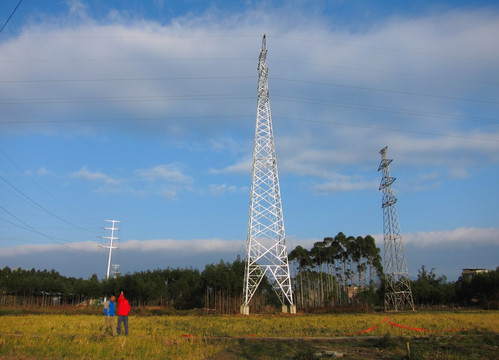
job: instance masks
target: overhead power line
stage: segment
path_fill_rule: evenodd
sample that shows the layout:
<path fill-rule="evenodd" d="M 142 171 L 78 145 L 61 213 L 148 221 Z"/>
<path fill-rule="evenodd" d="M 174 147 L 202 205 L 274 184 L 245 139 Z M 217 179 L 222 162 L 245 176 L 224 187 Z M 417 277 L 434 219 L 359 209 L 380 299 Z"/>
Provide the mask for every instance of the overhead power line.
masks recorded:
<path fill-rule="evenodd" d="M 346 88 L 361 90 L 381 92 L 392 93 L 397 94 L 417 96 L 425 97 L 446 99 L 462 101 L 473 102 L 487 103 L 494 104 L 499 104 L 499 101 L 479 99 L 472 99 L 455 97 L 443 95 L 433 94 L 419 93 L 410 91 L 368 87 L 352 85 L 333 83 L 320 82 L 304 80 L 291 79 L 279 78 L 273 77 L 272 79 L 291 82 L 303 83 L 326 86 Z"/>
<path fill-rule="evenodd" d="M 123 101 L 154 101 L 163 99 L 208 98 L 212 98 L 216 100 L 225 99 L 234 99 L 234 96 L 254 97 L 252 95 L 244 94 L 235 95 L 235 94 L 196 94 L 192 95 L 164 96 L 119 97 L 74 98 L 0 98 L 0 104 L 20 104 L 43 103 L 58 103 L 85 102 L 89 101 L 100 102 Z M 499 101 L 494 100 L 465 98 L 438 94 L 416 92 L 404 90 L 362 86 L 328 82 L 284 78 L 280 77 L 271 77 L 271 80 L 323 86 L 343 88 L 374 92 L 378 92 L 431 98 L 491 104 L 499 104 Z M 222 80 L 245 79 L 251 79 L 254 77 L 248 76 L 216 76 L 212 77 L 168 77 L 146 78 L 129 78 L 75 79 L 44 79 L 22 80 L 0 80 L 0 83 L 43 83 L 84 82 L 116 82 L 139 81 L 155 81 L 198 80 Z"/>
<path fill-rule="evenodd" d="M 152 121 L 175 120 L 188 120 L 197 119 L 201 120 L 220 119 L 226 119 L 243 118 L 254 117 L 254 114 L 249 114 L 247 115 L 224 115 L 202 116 L 172 116 L 150 117 L 122 118 L 112 118 L 106 119 L 102 118 L 98 119 L 71 119 L 43 120 L 24 120 L 4 121 L 0 121 L 0 125 L 3 124 L 31 124 L 54 123 L 81 123 L 104 122 L 116 122 L 139 121 Z"/>
<path fill-rule="evenodd" d="M 191 57 L 183 57 L 171 58 L 173 57 L 165 58 L 158 57 L 156 58 L 0 58 L 0 62 L 11 62 L 15 63 L 30 62 L 38 63 L 53 62 L 73 62 L 77 63 L 96 62 L 154 62 L 177 61 L 183 62 L 188 61 L 214 61 L 218 62 L 223 58 Z M 223 60 L 232 61 L 252 61 L 256 58 L 234 58 L 224 57 Z"/>
<path fill-rule="evenodd" d="M 59 216 L 47 209 L 37 202 L 24 193 L 14 185 L 2 176 L 0 174 L 0 179 L 1 179 L 17 192 L 34 205 L 41 210 L 55 218 L 67 224 L 80 230 L 81 230 L 92 232 L 87 229 L 83 228 L 68 221 Z"/>
<path fill-rule="evenodd" d="M 0 122 L 0 124 L 38 124 L 51 123 L 55 124 L 60 123 L 86 123 L 138 121 L 153 121 L 176 120 L 189 120 L 196 119 L 205 120 L 227 118 L 227 119 L 246 118 L 253 118 L 254 114 L 246 115 L 232 115 L 210 116 L 188 116 L 180 117 L 176 116 L 170 117 L 136 118 L 93 119 L 73 119 L 51 120 L 44 120 L 6 121 Z M 337 122 L 333 121 L 328 121 L 314 120 L 281 116 L 277 116 L 276 119 L 286 119 L 295 121 L 315 123 L 329 125 L 338 125 L 348 127 L 359 127 L 380 130 L 387 130 L 395 132 L 424 134 L 428 135 L 444 137 L 459 138 L 492 142 L 499 142 L 499 139 L 495 139 L 481 138 L 457 135 L 427 132 L 414 130 L 408 130 L 385 127 L 378 127 L 370 125 Z M 342 106 L 351 108 L 364 110 L 383 111 L 391 112 L 388 108 L 384 109 L 367 108 L 351 106 L 346 103 L 317 103 L 321 105 Z M 408 112 L 402 112 L 402 109 L 400 113 L 414 115 L 429 116 L 450 118 L 454 115 L 450 114 L 427 113 L 417 112 L 412 113 Z M 493 120 L 481 120 L 492 124 L 499 124 Z M 292 100 L 280 99 L 277 95 L 274 100 L 281 101 L 290 101 Z M 459 119 L 473 121 L 471 118 L 466 119 L 461 116 L 455 116 Z"/>
<path fill-rule="evenodd" d="M 43 233 L 27 223 L 0 205 L 0 208 L 12 217 L 25 226 L 26 227 L 20 226 L 18 227 L 20 227 L 27 230 L 42 236 L 53 242 L 57 243 L 61 245 L 76 251 L 82 252 L 86 252 L 85 251 L 78 249 L 75 248 L 63 242 L 63 240 L 48 235 L 44 233 Z"/>
<path fill-rule="evenodd" d="M 499 119 L 448 113 L 424 111 L 415 109 L 399 108 L 378 105 L 374 105 L 326 100 L 318 100 L 299 97 L 284 96 L 276 94 L 272 96 L 277 100 L 282 101 L 327 106 L 342 107 L 370 111 L 386 112 L 398 114 L 449 119 L 457 119 L 465 121 L 489 123 L 495 125 L 499 124 Z M 153 117 L 102 119 L 79 119 L 35 120 L 10 120 L 0 121 L 0 124 L 27 124 L 50 123 L 71 123 L 100 122 L 133 121 L 179 120 L 200 119 L 240 118 L 254 115 L 219 115 L 215 116 L 195 116 Z M 107 100 L 107 102 L 122 102 L 128 99 L 133 102 L 146 101 L 161 101 L 163 98 L 165 101 L 182 100 L 198 100 L 204 99 L 211 100 L 211 95 L 195 95 L 190 99 L 190 96 L 182 97 L 155 97 L 149 100 L 147 97 L 132 98 L 120 98 L 118 97 Z M 241 94 L 238 99 L 249 99 L 255 98 L 252 96 Z M 82 98 L 82 102 L 92 102 L 93 98 Z M 54 104 L 56 98 L 51 98 Z M 232 101 L 231 95 L 227 95 Z M 104 97 L 101 102 L 105 102 Z M 224 96 L 221 100 L 225 100 Z M 43 100 L 37 99 L 41 102 Z"/>
<path fill-rule="evenodd" d="M 165 77 L 143 78 L 105 78 L 83 79 L 43 79 L 21 80 L 0 80 L 0 83 L 48 83 L 71 82 L 109 82 L 140 81 L 162 81 L 169 80 L 167 81 L 184 80 L 217 80 L 250 79 L 254 79 L 254 76 L 199 76 L 197 77 Z"/>
<path fill-rule="evenodd" d="M 0 99 L 0 104 L 6 105 L 29 104 L 38 104 L 42 105 L 49 104 L 86 103 L 96 102 L 94 103 L 126 102 L 142 102 L 165 101 L 175 101 L 208 100 L 217 101 L 226 100 L 249 99 L 255 99 L 254 95 L 244 94 L 208 95 L 186 95 L 164 96 L 142 96 L 120 97 L 92 97 L 58 98 L 14 98 Z"/>
<path fill-rule="evenodd" d="M 388 70 L 384 70 L 373 68 L 366 68 L 349 66 L 326 63 L 314 63 L 290 60 L 274 59 L 273 62 L 294 64 L 305 65 L 313 67 L 319 67 L 333 68 L 352 71 L 358 73 L 359 71 L 367 73 L 373 73 L 407 77 L 420 79 L 422 78 L 434 80 L 439 80 L 459 82 L 470 83 L 475 83 L 499 86 L 499 82 L 490 80 L 490 78 L 484 79 L 458 78 L 432 74 L 424 73 L 418 73 L 420 74 Z M 0 62 L 4 60 L 0 60 Z"/>
<path fill-rule="evenodd" d="M 312 120 L 287 117 L 278 116 L 277 119 L 281 118 L 290 120 L 295 121 L 315 123 L 321 124 L 332 125 L 336 125 L 348 127 L 363 128 L 378 130 L 383 131 L 388 131 L 405 133 L 409 133 L 434 136 L 455 138 L 459 138 L 473 140 L 482 141 L 495 142 L 499 143 L 499 139 L 495 139 L 479 138 L 475 137 L 458 135 L 448 134 L 436 133 L 414 130 L 394 129 L 396 128 L 383 127 L 361 124 L 357 124 L 345 123 L 333 121 L 328 121 Z"/>
<path fill-rule="evenodd" d="M 16 162 L 1 149 L 0 148 L 0 153 L 10 162 L 17 168 L 19 172 L 26 175 L 34 184 L 51 197 L 66 208 L 70 210 L 74 213 L 79 215 L 80 216 L 85 216 L 73 208 L 69 206 L 53 194 L 46 189 L 38 182 L 31 176 L 24 171 Z M 91 231 L 89 230 L 85 230 L 89 232 Z"/>
<path fill-rule="evenodd" d="M 0 34 L 2 32 L 13 16 L 22 2 L 22 0 L 20 0 L 8 18 L 3 25 L 0 30 Z"/>
<path fill-rule="evenodd" d="M 376 105 L 360 104 L 354 103 L 333 101 L 317 100 L 304 98 L 281 96 L 277 95 L 274 96 L 277 100 L 289 102 L 328 106 L 339 107 L 343 107 L 363 110 L 387 112 L 408 115 L 415 115 L 429 117 L 434 117 L 450 119 L 456 119 L 475 122 L 475 121 L 499 125 L 499 119 L 486 118 L 482 117 L 472 117 L 459 114 L 455 114 L 423 111 L 414 109 L 396 108 Z"/>
<path fill-rule="evenodd" d="M 315 40 L 308 38 L 299 38 L 279 36 L 273 36 L 275 37 L 284 39 L 288 39 L 296 41 L 300 41 L 310 43 L 319 43 L 333 45 L 338 46 L 342 46 L 360 48 L 395 53 L 403 53 L 433 57 L 449 58 L 467 61 L 484 62 L 490 63 L 499 64 L 499 61 L 489 59 L 477 58 L 447 54 L 437 53 L 432 53 L 423 51 L 400 49 L 402 48 L 389 48 L 370 45 L 358 44 L 342 42 L 338 42 L 323 40 Z"/>

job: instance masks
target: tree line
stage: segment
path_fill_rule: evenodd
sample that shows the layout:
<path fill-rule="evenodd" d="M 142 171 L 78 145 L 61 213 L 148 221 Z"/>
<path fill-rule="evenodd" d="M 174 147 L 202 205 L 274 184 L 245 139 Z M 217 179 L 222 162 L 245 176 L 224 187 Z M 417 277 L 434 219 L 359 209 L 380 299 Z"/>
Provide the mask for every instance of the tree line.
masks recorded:
<path fill-rule="evenodd" d="M 376 279 L 383 279 L 383 268 L 381 262 L 380 249 L 376 247 L 375 240 L 371 235 L 363 236 L 347 236 L 340 231 L 335 237 L 326 237 L 322 241 L 314 243 L 313 247 L 309 250 L 299 246 L 290 252 L 288 257 L 293 273 L 295 295 L 297 306 L 306 308 L 320 306 L 339 306 L 357 303 L 364 297 L 358 294 L 375 290 Z"/>
<path fill-rule="evenodd" d="M 131 274 L 127 274 L 99 281 L 96 273 L 86 280 L 79 278 L 62 276 L 55 270 L 37 270 L 11 269 L 7 266 L 0 270 L 0 305 L 7 306 L 24 306 L 75 305 L 89 305 L 93 299 L 100 299 L 124 291 L 132 306 L 136 307 L 145 306 L 157 306 L 181 310 L 192 309 L 203 309 L 217 313 L 237 313 L 242 302 L 243 283 L 245 267 L 244 261 L 238 257 L 233 263 L 221 261 L 217 264 L 207 264 L 202 272 L 196 269 L 174 269 L 170 268 L 144 271 Z M 276 300 L 271 295 L 271 285 L 265 280 L 255 296 L 255 300 L 252 305 L 257 309 L 276 304 Z"/>
<path fill-rule="evenodd" d="M 28 306 L 73 305 L 88 304 L 92 300 L 125 291 L 132 306 L 154 306 L 181 310 L 198 309 L 216 313 L 238 313 L 242 300 L 245 264 L 238 256 L 233 263 L 221 261 L 217 264 L 206 265 L 204 270 L 172 268 L 150 270 L 123 275 L 100 281 L 95 274 L 87 279 L 63 276 L 54 270 L 0 269 L 0 306 Z M 288 254 L 294 297 L 298 310 L 305 311 L 343 306 L 369 306 L 382 308 L 384 300 L 384 277 L 380 252 L 372 236 L 347 236 L 340 232 L 336 236 L 325 238 L 308 249 L 298 246 Z M 423 264 L 416 279 L 410 282 L 416 307 L 448 305 L 463 306 L 497 307 L 499 303 L 499 269 L 449 283 L 444 275 L 438 276 L 435 269 L 428 270 Z M 265 278 L 262 282 L 250 305 L 254 313 L 280 304 L 272 289 L 272 284 Z"/>

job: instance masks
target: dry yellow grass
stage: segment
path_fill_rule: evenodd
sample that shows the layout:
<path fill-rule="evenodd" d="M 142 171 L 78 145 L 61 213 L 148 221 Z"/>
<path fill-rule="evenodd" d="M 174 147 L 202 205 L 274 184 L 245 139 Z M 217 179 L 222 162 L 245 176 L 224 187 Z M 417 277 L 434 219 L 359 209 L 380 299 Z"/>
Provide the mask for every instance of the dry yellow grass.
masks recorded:
<path fill-rule="evenodd" d="M 274 337 L 291 338 L 316 337 L 335 337 L 358 332 L 379 325 L 374 330 L 353 336 L 429 336 L 447 334 L 499 334 L 499 312 L 494 311 L 486 312 L 445 312 L 373 314 L 349 314 L 278 316 L 154 316 L 144 317 L 130 316 L 130 336 L 101 336 L 101 327 L 104 321 L 103 316 L 91 315 L 5 315 L 0 317 L 0 358 L 35 359 L 46 358 L 127 359 L 203 359 L 211 356 L 234 344 L 233 338 L 249 337 L 256 338 Z M 429 330 L 424 332 L 392 326 L 389 322 L 412 328 L 419 328 Z"/>

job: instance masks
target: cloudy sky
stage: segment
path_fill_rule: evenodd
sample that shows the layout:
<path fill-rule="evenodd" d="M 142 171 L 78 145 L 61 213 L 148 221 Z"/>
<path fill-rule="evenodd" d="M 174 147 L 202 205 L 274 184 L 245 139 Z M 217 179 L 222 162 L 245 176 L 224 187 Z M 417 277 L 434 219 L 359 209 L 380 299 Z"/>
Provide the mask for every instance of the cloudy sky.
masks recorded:
<path fill-rule="evenodd" d="M 201 1 L 79 0 L 43 2 L 24 0 L 7 0 L 0 3 L 0 94 L 0 266 L 58 270 L 63 276 L 105 276 L 107 261 L 106 219 L 119 220 L 119 249 L 113 252 L 113 263 L 120 263 L 122 273 L 169 267 L 200 267 L 220 260 L 231 261 L 245 253 L 257 94 L 257 62 L 263 34 L 267 35 L 270 98 L 288 248 L 305 247 L 341 231 L 347 235 L 374 235 L 381 249 L 383 231 L 379 167 L 381 149 L 387 145 L 391 174 L 397 179 L 393 185 L 410 275 L 415 278 L 422 264 L 455 281 L 464 267 L 497 268 L 499 251 L 499 5 L 494 1 L 381 1 Z"/>

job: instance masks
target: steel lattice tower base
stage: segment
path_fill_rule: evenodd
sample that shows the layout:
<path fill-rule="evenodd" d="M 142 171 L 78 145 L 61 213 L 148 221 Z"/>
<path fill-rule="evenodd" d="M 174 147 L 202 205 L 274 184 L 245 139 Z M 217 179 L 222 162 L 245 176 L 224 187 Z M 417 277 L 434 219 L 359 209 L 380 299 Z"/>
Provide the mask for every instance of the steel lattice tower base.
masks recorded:
<path fill-rule="evenodd" d="M 241 306 L 241 313 L 249 315 L 249 304 L 259 285 L 266 276 L 272 285 L 280 300 L 282 305 L 283 312 L 287 312 L 289 303 L 291 313 L 295 313 L 296 309 L 293 300 L 284 226 L 275 149 L 270 109 L 268 85 L 268 69 L 266 65 L 266 37 L 264 34 L 259 59 L 258 99 L 254 149 L 248 231 L 246 243 L 245 273 L 244 284 L 244 302 Z"/>
<path fill-rule="evenodd" d="M 385 295 L 384 303 L 386 311 L 391 310 L 414 309 L 414 305 L 403 244 L 398 216 L 396 206 L 397 199 L 394 195 L 391 185 L 396 179 L 390 176 L 389 164 L 394 160 L 386 158 L 386 146 L 380 152 L 382 159 L 380 164 L 378 170 L 383 172 L 379 190 L 383 192 L 382 206 L 383 210 L 384 248 Z"/>

